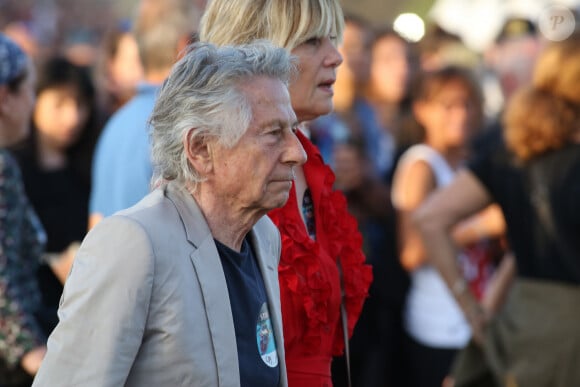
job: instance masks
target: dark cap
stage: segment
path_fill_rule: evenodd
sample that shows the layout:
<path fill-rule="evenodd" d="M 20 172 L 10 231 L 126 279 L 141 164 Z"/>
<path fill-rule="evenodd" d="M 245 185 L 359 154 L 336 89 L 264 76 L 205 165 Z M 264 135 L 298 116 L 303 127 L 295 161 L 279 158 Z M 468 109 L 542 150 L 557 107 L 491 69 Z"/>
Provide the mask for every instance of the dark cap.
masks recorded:
<path fill-rule="evenodd" d="M 496 43 L 501 43 L 507 40 L 527 36 L 535 36 L 537 29 L 536 25 L 531 20 L 524 18 L 508 18 L 504 24 L 498 35 L 496 39 Z"/>

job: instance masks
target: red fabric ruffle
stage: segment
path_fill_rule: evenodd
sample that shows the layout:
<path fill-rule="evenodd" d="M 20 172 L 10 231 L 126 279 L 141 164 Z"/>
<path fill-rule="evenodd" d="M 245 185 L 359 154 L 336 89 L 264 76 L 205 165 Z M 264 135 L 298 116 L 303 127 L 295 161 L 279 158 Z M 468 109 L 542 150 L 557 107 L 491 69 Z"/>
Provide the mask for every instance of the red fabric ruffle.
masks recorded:
<path fill-rule="evenodd" d="M 340 297 L 341 291 L 337 265 L 338 258 L 342 267 L 349 335 L 351 335 L 360 313 L 372 279 L 371 266 L 366 264 L 362 248 L 362 238 L 355 218 L 348 213 L 346 199 L 340 191 L 333 191 L 334 175 L 330 168 L 324 164 L 318 150 L 301 134 L 297 134 L 308 156 L 308 160 L 304 167 L 304 172 L 313 198 L 316 224 L 316 241 L 312 240 L 308 235 L 300 214 L 294 185 L 291 190 L 288 202 L 284 207 L 272 211 L 268 214 L 281 231 L 282 241 L 282 251 L 279 269 L 285 341 L 287 345 L 287 358 L 297 346 L 304 354 L 321 354 L 338 355 L 342 353 L 344 346 L 340 317 Z"/>

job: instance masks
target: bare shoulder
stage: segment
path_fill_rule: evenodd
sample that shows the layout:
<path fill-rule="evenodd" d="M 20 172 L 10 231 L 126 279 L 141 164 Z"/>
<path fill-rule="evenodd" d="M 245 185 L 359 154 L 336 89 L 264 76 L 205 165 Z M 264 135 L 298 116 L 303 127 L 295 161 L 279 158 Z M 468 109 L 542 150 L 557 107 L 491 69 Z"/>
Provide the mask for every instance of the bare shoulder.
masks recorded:
<path fill-rule="evenodd" d="M 392 188 L 392 197 L 394 206 L 399 209 L 413 209 L 420 205 L 426 198 L 436 187 L 436 182 L 434 173 L 429 163 L 420 159 L 398 167 L 394 178 Z"/>

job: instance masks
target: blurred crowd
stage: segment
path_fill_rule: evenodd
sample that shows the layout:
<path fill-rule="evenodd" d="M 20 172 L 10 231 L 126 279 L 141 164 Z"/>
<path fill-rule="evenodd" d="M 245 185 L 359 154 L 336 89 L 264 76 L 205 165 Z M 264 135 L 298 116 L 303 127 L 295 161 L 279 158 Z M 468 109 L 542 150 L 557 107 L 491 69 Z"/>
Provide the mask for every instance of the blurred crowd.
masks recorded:
<path fill-rule="evenodd" d="M 451 371 L 458 352 L 469 343 L 475 323 L 466 317 L 456 299 L 467 287 L 490 315 L 500 309 L 515 272 L 506 211 L 493 201 L 486 202 L 448 230 L 457 248 L 456 261 L 465 282 L 450 283 L 431 260 L 430 245 L 426 245 L 415 214 L 433 193 L 451 184 L 459 171 L 483 153 L 495 151 L 503 144 L 504 112 L 513 95 L 532 82 L 535 61 L 548 44 L 533 20 L 515 16 L 508 18 L 494 42 L 482 52 L 471 51 L 459 37 L 432 22 L 420 42 L 409 42 L 388 25 L 377 26 L 355 15 L 346 15 L 344 36 L 339 48 L 344 62 L 338 67 L 334 87 L 334 112 L 306 123 L 303 128 L 336 174 L 335 187 L 345 193 L 350 212 L 357 218 L 367 262 L 373 266 L 374 281 L 350 342 L 350 366 L 343 356 L 335 358 L 332 366 L 334 386 L 346 386 L 346 374 L 350 371 L 354 387 L 399 386 L 422 387 L 452 385 Z M 137 198 L 149 187 L 147 162 L 131 169 L 131 162 L 149 152 L 142 132 L 136 137 L 118 134 L 132 117 L 139 120 L 134 129 L 144 131 L 155 91 L 181 48 L 196 37 L 196 27 L 205 2 L 199 1 L 188 28 L 165 29 L 152 38 L 143 31 L 166 10 L 140 10 L 140 18 L 129 20 L 93 15 L 101 22 L 89 35 L 79 30 L 50 47 L 38 32 L 48 27 L 31 25 L 29 21 L 2 20 L 2 32 L 22 46 L 36 66 L 35 101 L 30 117 L 30 135 L 24 140 L 10 146 L 21 170 L 25 191 L 47 235 L 44 259 L 36 274 L 42 295 L 41 308 L 42 335 L 48 335 L 57 323 L 56 312 L 62 288 L 77 245 L 96 222 L 131 203 L 130 195 L 115 201 L 115 195 L 124 196 L 120 188 L 112 188 L 103 176 L 112 176 L 111 168 L 124 170 L 117 176 Z M 4 356 L 3 339 L 0 333 L 0 359 Z M 158 48 L 168 46 L 165 56 Z"/>

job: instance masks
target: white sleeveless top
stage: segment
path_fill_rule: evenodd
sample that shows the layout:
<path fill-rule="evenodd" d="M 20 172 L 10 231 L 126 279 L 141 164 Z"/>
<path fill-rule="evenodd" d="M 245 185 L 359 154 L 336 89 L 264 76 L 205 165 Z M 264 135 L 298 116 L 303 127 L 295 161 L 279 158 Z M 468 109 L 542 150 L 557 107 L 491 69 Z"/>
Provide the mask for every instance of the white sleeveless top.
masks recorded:
<path fill-rule="evenodd" d="M 405 329 L 415 340 L 424 345 L 435 348 L 460 348 L 466 345 L 471 336 L 471 330 L 452 294 L 435 268 L 429 264 L 424 264 L 410 273 L 411 285 L 407 297 L 404 314 Z M 418 161 L 423 161 L 429 164 L 434 174 L 437 187 L 443 187 L 451 182 L 455 173 L 443 157 L 435 150 L 425 144 L 419 144 L 411 147 L 403 154 L 397 167 L 398 172 Z M 397 195 L 392 195 L 393 206 L 398 207 Z"/>

